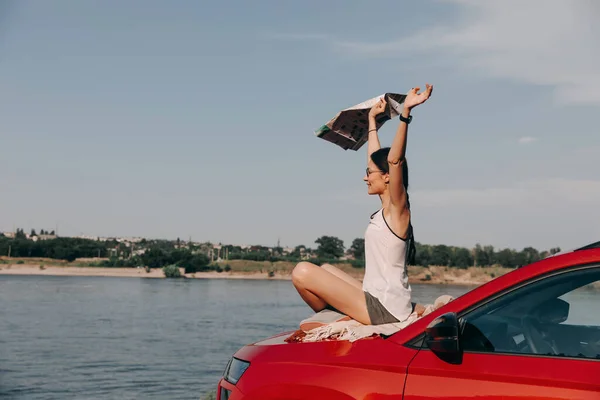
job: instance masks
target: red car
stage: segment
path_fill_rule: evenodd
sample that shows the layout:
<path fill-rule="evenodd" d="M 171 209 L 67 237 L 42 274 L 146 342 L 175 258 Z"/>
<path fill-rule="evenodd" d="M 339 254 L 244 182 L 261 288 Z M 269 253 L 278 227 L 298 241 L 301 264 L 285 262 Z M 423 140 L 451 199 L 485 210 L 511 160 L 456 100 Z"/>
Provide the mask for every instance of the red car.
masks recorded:
<path fill-rule="evenodd" d="M 600 242 L 576 250 L 551 257 L 510 272 L 461 296 L 389 337 L 375 336 L 353 342 L 343 341 L 325 341 L 309 343 L 286 343 L 292 331 L 241 348 L 230 361 L 218 386 L 217 400 L 321 399 L 336 400 L 359 399 L 363 400 L 488 399 L 579 399 L 600 400 Z"/>

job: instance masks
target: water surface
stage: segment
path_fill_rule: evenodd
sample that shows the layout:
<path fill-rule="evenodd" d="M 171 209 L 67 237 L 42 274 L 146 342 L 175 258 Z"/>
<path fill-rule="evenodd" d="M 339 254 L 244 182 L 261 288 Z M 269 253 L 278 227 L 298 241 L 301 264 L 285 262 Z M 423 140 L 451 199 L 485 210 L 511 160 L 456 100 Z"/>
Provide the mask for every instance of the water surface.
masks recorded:
<path fill-rule="evenodd" d="M 297 295 L 290 281 L 240 280 L 178 280 L 122 278 L 29 276 L 0 276 L 0 397 L 17 399 L 197 399 L 203 394 L 214 389 L 228 358 L 243 345 L 271 336 L 279 332 L 297 329 L 298 322 L 312 313 Z M 420 302 L 431 302 L 440 294 L 460 295 L 470 288 L 459 286 L 413 285 L 414 298 Z"/>

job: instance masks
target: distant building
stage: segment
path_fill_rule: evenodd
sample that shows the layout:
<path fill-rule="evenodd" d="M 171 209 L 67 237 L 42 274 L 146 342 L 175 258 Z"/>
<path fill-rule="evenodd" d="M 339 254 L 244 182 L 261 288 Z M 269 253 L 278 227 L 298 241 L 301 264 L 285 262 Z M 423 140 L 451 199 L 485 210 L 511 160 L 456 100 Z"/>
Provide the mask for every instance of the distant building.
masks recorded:
<path fill-rule="evenodd" d="M 43 234 L 44 235 L 40 235 L 34 236 L 38 238 L 38 240 L 47 240 L 56 239 L 57 237 L 57 235 Z"/>
<path fill-rule="evenodd" d="M 120 243 L 138 243 L 142 241 L 143 239 L 144 238 L 136 237 L 118 237 L 120 238 L 116 238 L 116 241 Z"/>
<path fill-rule="evenodd" d="M 78 236 L 75 237 L 79 239 L 84 239 L 96 241 L 100 239 L 96 236 L 82 235 Z"/>

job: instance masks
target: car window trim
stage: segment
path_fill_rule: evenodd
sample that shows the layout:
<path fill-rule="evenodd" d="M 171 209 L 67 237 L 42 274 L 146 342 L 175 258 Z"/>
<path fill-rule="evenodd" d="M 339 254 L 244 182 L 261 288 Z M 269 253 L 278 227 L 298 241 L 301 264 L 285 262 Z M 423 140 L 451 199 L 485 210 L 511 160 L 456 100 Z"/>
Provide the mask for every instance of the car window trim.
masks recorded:
<path fill-rule="evenodd" d="M 505 295 L 540 281 L 546 278 L 563 275 L 568 273 L 590 269 L 599 268 L 600 264 L 598 262 L 578 264 L 557 270 L 544 273 L 507 288 L 482 301 L 464 309 L 456 313 L 459 320 L 467 314 L 472 312 L 492 302 Z M 517 356 L 540 357 L 558 359 L 562 360 L 566 359 L 597 362 L 600 362 L 600 359 L 568 356 L 519 353 L 499 352 L 465 351 L 465 353 L 470 354 L 502 355 Z M 430 351 L 430 349 L 424 346 L 425 331 L 407 341 L 403 346 L 413 349 Z"/>

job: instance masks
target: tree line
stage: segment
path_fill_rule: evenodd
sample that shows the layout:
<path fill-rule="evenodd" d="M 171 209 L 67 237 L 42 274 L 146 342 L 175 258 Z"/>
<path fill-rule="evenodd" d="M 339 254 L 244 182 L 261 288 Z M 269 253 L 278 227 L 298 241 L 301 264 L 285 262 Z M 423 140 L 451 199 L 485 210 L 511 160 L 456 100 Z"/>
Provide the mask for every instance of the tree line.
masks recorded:
<path fill-rule="evenodd" d="M 280 247 L 252 246 L 248 248 L 232 245 L 223 245 L 217 250 L 209 243 L 200 245 L 184 242 L 179 239 L 175 241 L 161 240 L 143 240 L 138 244 L 124 243 L 113 240 L 104 241 L 78 238 L 60 237 L 47 240 L 28 240 L 22 230 L 18 230 L 13 238 L 0 236 L 0 254 L 15 257 L 34 257 L 73 261 L 80 258 L 103 258 L 101 266 L 162 268 L 166 265 L 177 265 L 189 272 L 203 271 L 219 268 L 211 262 L 215 259 L 265 261 L 286 261 L 295 262 L 306 260 L 317 264 L 347 262 L 358 268 L 365 266 L 364 238 L 355 238 L 347 250 L 342 240 L 333 236 L 321 236 L 315 240 L 316 248 L 313 249 L 303 245 L 296 246 L 291 252 L 286 252 Z M 416 243 L 416 265 L 426 266 L 435 265 L 463 268 L 471 266 L 486 266 L 499 265 L 510 268 L 514 268 L 534 262 L 560 251 L 560 247 L 544 251 L 539 251 L 532 247 L 526 247 L 521 250 L 505 249 L 496 249 L 492 246 L 477 245 L 471 249 L 462 247 Z"/>
<path fill-rule="evenodd" d="M 498 250 L 491 246 L 483 246 L 478 244 L 472 249 L 462 247 L 442 245 L 429 245 L 415 242 L 416 252 L 415 265 L 426 266 L 432 265 L 465 268 L 472 266 L 481 266 L 486 267 L 498 265 L 510 268 L 515 268 L 535 262 L 561 251 L 559 247 L 552 248 L 546 251 L 540 251 L 532 247 L 526 247 L 519 251 L 507 248 Z M 329 259 L 339 259 L 344 253 L 343 241 L 335 237 L 324 236 L 316 240 L 319 245 L 317 253 L 320 258 Z M 354 265 L 364 265 L 364 238 L 356 238 L 346 253 L 352 255 L 354 259 Z"/>
<path fill-rule="evenodd" d="M 79 238 L 59 237 L 47 240 L 34 241 L 26 238 L 22 231 L 18 230 L 14 238 L 0 237 L 0 255 L 23 258 L 47 258 L 71 262 L 77 259 L 92 259 L 99 258 L 103 259 L 97 266 L 116 267 L 132 267 L 161 268 L 165 266 L 174 264 L 184 268 L 188 272 L 194 272 L 213 269 L 210 265 L 210 260 L 206 254 L 186 248 L 182 248 L 175 242 L 164 240 L 156 240 L 152 241 L 142 240 L 137 246 L 144 251 L 140 254 L 134 252 L 135 246 L 130 243 L 122 243 L 115 240 L 103 241 Z"/>

